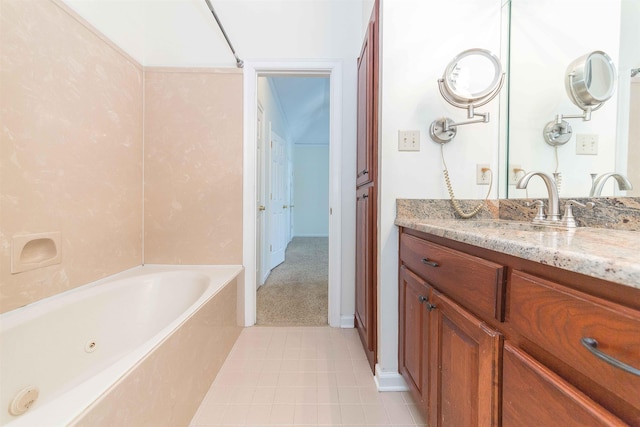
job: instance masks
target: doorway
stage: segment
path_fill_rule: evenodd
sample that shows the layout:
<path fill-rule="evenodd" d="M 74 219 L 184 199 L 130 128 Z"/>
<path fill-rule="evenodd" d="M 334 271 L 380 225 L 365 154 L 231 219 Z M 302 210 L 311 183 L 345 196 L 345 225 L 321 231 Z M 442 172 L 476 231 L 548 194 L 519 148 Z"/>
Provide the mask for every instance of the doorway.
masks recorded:
<path fill-rule="evenodd" d="M 342 232 L 341 218 L 341 185 L 340 181 L 342 149 L 341 132 L 341 91 L 342 71 L 340 62 L 258 63 L 246 62 L 244 70 L 244 104 L 245 128 L 244 147 L 243 222 L 244 226 L 243 245 L 243 260 L 245 269 L 244 304 L 244 326 L 250 326 L 256 323 L 256 292 L 259 282 L 257 275 L 258 262 L 257 235 L 259 221 L 255 220 L 259 207 L 257 194 L 259 187 L 257 161 L 258 155 L 257 142 L 258 104 L 258 77 L 263 76 L 291 76 L 324 77 L 329 79 L 330 117 L 329 142 L 329 174 L 328 205 L 324 208 L 329 210 L 328 223 L 328 316 L 329 326 L 341 327 L 340 307 L 341 295 L 341 274 L 342 268 L 340 236 Z M 264 118 L 264 125 L 268 132 L 269 126 L 268 119 Z M 292 222 L 296 223 L 294 210 Z"/>
<path fill-rule="evenodd" d="M 329 192 L 330 90 L 329 76 L 325 74 L 278 75 L 258 73 L 258 127 L 264 122 L 268 130 L 264 138 L 257 138 L 257 146 L 265 145 L 264 150 L 257 149 L 258 200 L 264 200 L 256 212 L 266 225 L 257 234 L 257 260 L 268 259 L 268 264 L 258 268 L 257 313 L 256 324 L 263 325 L 320 326 L 328 324 L 327 296 L 328 278 Z"/>

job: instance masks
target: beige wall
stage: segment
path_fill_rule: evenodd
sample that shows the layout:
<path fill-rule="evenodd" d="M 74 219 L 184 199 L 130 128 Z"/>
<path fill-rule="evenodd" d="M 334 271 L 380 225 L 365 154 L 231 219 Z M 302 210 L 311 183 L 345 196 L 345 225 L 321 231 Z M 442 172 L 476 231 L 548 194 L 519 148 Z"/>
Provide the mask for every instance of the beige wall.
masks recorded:
<path fill-rule="evenodd" d="M 0 0 L 0 312 L 4 312 L 143 263 L 210 264 L 242 264 L 242 72 L 235 70 L 178 70 L 144 69 L 57 0 Z M 60 231 L 62 258 L 61 263 L 15 274 L 11 273 L 11 247 L 14 236 Z"/>
<path fill-rule="evenodd" d="M 145 264 L 242 264 L 242 84 L 243 78 L 241 70 L 162 70 L 147 69 L 145 73 L 145 235 L 144 240 Z"/>
<path fill-rule="evenodd" d="M 142 93 L 143 71 L 140 67 L 53 1 L 1 0 L 0 45 L 0 129 L 0 308 L 3 312 L 140 264 L 141 260 L 142 208 Z M 61 237 L 62 260 L 59 264 L 11 275 L 11 244 L 13 236 L 59 230 Z"/>

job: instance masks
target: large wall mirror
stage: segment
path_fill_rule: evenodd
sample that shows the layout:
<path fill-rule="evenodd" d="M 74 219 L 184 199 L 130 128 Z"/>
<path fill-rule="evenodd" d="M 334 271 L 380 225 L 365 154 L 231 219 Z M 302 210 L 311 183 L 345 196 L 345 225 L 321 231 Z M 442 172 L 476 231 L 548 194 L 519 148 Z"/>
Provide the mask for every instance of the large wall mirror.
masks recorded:
<path fill-rule="evenodd" d="M 603 196 L 640 196 L 640 84 L 640 74 L 636 71 L 640 66 L 640 0 L 511 0 L 510 37 L 507 171 L 504 186 L 508 198 L 545 198 L 547 191 L 542 182 L 534 182 L 525 190 L 516 189 L 515 184 L 524 173 L 537 170 L 557 174 L 560 197 L 589 197 L 598 178 L 603 185 L 597 191 Z M 575 118 L 570 120 L 571 134 L 563 144 L 551 144 L 545 141 L 545 126 L 561 115 L 580 115 L 584 112 L 573 103 L 565 88 L 565 78 L 568 68 L 576 59 L 595 51 L 605 52 L 611 60 L 616 70 L 613 95 L 599 108 L 591 113 L 589 120 Z M 633 184 L 634 190 L 624 192 L 617 187 L 622 179 L 601 179 L 615 173 L 624 176 Z M 594 61 L 593 72 L 597 73 L 600 64 Z"/>

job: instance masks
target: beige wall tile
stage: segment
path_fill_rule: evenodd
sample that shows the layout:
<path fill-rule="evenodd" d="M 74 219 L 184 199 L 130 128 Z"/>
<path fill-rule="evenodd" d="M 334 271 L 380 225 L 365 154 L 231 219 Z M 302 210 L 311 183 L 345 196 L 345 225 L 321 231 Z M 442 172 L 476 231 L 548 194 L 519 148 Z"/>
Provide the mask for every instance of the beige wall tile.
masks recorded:
<path fill-rule="evenodd" d="M 178 264 L 242 264 L 242 75 L 241 71 L 145 69 L 145 215 L 144 257 L 145 263 Z"/>
<path fill-rule="evenodd" d="M 140 264 L 142 256 L 142 87 L 143 75 L 140 67 L 70 14 L 67 9 L 52 1 L 2 0 L 0 31 L 0 130 L 0 308 L 3 312 Z M 11 239 L 15 235 L 61 231 L 62 263 L 17 274 L 10 274 Z"/>

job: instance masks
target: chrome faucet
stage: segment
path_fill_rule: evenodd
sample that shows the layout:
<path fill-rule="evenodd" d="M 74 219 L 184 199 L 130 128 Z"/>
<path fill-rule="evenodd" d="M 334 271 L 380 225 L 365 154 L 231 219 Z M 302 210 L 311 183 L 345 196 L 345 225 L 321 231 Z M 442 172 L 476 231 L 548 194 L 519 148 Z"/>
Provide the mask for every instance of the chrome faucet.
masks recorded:
<path fill-rule="evenodd" d="M 537 217 L 536 222 L 547 223 L 551 222 L 555 223 L 559 223 L 561 219 L 560 214 L 558 190 L 557 189 L 556 184 L 552 176 L 544 172 L 533 171 L 526 174 L 520 179 L 516 185 L 516 189 L 524 189 L 526 188 L 531 177 L 538 175 L 543 179 L 548 192 L 548 210 L 546 216 L 542 216 L 542 218 Z"/>
<path fill-rule="evenodd" d="M 604 186 L 607 180 L 612 177 L 617 181 L 619 190 L 632 190 L 633 186 L 627 177 L 621 174 L 611 172 L 613 173 L 606 173 L 601 175 L 594 180 L 592 186 L 590 193 L 590 197 L 600 197 Z"/>

